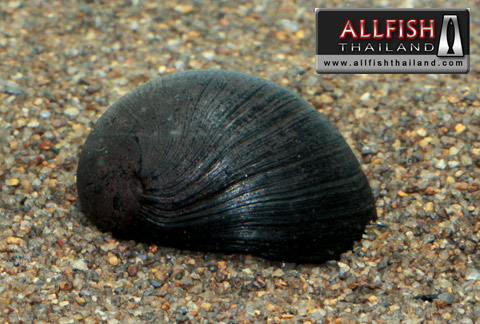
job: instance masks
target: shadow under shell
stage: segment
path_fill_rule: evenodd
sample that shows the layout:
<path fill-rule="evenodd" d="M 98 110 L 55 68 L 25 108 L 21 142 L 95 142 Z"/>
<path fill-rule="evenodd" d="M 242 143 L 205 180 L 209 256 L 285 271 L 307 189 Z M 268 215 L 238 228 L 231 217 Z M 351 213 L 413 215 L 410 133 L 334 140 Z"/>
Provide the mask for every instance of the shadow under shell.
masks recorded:
<path fill-rule="evenodd" d="M 100 119 L 87 139 L 80 157 L 77 174 L 77 185 L 82 211 L 100 228 L 121 238 L 134 239 L 165 246 L 230 253 L 249 253 L 277 260 L 315 263 L 337 258 L 342 253 L 352 248 L 353 242 L 360 239 L 367 223 L 376 218 L 375 204 L 367 179 L 351 149 L 338 131 L 317 111 L 305 101 L 290 91 L 270 81 L 242 73 L 214 70 L 202 70 L 178 73 L 156 79 L 130 92 L 110 107 Z"/>

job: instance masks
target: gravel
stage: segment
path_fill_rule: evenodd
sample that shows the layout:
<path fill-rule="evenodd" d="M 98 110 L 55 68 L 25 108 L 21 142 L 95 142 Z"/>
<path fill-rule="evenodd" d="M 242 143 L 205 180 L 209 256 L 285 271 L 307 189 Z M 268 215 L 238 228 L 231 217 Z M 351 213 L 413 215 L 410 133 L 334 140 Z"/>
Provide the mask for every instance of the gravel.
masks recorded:
<path fill-rule="evenodd" d="M 471 7 L 471 67 L 470 74 L 314 75 L 314 16 L 312 3 L 285 1 L 274 4 L 268 1 L 205 3 L 198 1 L 181 4 L 170 1 L 66 1 L 2 1 L 0 27 L 0 144 L 0 320 L 12 323 L 327 323 L 480 323 L 480 225 L 479 221 L 480 181 L 480 113 L 479 78 L 480 8 L 478 2 L 455 3 L 449 6 Z M 246 255 L 227 255 L 196 252 L 118 240 L 94 227 L 79 210 L 75 182 L 77 157 L 93 124 L 107 107 L 128 91 L 153 78 L 179 70 L 214 68 L 237 70 L 265 77 L 299 93 L 337 126 L 362 162 L 377 200 L 378 222 L 368 226 L 363 240 L 338 260 L 319 265 L 280 263 Z M 364 1 L 345 4 L 354 7 L 443 7 L 443 2 L 392 1 Z M 319 1 L 316 6 L 337 7 L 342 1 Z"/>

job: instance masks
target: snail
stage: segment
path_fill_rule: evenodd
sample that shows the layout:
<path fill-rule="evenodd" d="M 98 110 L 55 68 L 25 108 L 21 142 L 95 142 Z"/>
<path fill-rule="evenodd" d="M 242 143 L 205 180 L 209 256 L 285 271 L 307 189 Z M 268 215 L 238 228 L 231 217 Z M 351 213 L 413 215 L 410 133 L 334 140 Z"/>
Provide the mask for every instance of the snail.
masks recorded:
<path fill-rule="evenodd" d="M 375 202 L 367 179 L 354 154 L 338 130 L 319 112 L 296 94 L 268 80 L 243 73 L 219 70 L 200 70 L 176 73 L 152 80 L 122 97 L 101 116 L 86 140 L 79 159 L 77 174 L 77 186 L 81 210 L 102 230 L 111 232 L 117 237 L 184 249 L 230 253 L 252 254 L 269 259 L 291 262 L 318 263 L 338 258 L 340 254 L 351 249 L 354 241 L 360 240 L 367 224 L 376 218 Z"/>

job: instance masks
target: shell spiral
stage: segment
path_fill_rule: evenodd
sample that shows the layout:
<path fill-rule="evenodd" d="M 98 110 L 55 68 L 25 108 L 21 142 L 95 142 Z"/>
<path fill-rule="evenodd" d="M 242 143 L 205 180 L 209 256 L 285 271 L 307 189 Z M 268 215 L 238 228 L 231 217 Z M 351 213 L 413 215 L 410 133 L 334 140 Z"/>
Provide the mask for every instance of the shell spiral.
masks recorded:
<path fill-rule="evenodd" d="M 352 248 L 353 242 L 360 239 L 367 223 L 376 218 L 375 204 L 367 179 L 351 149 L 338 131 L 317 111 L 305 101 L 290 91 L 270 81 L 238 72 L 210 70 L 177 73 L 150 81 L 127 94 L 109 108 L 99 120 L 85 142 L 78 165 L 77 185 L 82 211 L 100 228 L 122 238 L 134 239 L 172 247 L 229 253 L 249 253 L 277 260 L 315 263 L 337 258 L 342 253 Z"/>

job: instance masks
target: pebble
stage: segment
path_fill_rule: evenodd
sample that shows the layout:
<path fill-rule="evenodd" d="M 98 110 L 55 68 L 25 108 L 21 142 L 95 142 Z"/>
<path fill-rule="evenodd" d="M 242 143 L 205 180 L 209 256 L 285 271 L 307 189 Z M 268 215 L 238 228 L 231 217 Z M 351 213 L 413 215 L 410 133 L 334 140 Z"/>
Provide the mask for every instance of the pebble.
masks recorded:
<path fill-rule="evenodd" d="M 19 245 L 23 243 L 25 241 L 22 238 L 13 236 L 10 236 L 6 238 L 6 243 L 8 244 L 12 244 Z"/>
<path fill-rule="evenodd" d="M 72 266 L 74 270 L 77 270 L 88 271 L 89 269 L 85 261 L 84 261 L 80 259 L 76 259 L 72 261 Z"/>
<path fill-rule="evenodd" d="M 435 235 L 431 234 L 428 234 L 424 235 L 423 239 L 425 243 L 431 243 L 435 241 Z"/>
<path fill-rule="evenodd" d="M 43 119 L 49 119 L 51 116 L 51 112 L 48 110 L 41 110 L 39 114 L 39 116 Z"/>
<path fill-rule="evenodd" d="M 381 262 L 379 263 L 378 263 L 377 267 L 376 267 L 378 271 L 380 271 L 388 267 L 389 264 L 385 262 Z"/>
<path fill-rule="evenodd" d="M 118 265 L 121 261 L 116 255 L 112 255 L 108 257 L 108 261 L 110 265 L 114 266 Z"/>
<path fill-rule="evenodd" d="M 460 164 L 460 162 L 458 161 L 448 161 L 448 167 L 452 169 L 453 168 L 455 168 L 459 166 Z"/>
<path fill-rule="evenodd" d="M 134 264 L 130 264 L 127 269 L 128 274 L 133 277 L 134 276 L 137 274 L 138 270 L 138 266 L 135 262 Z"/>
<path fill-rule="evenodd" d="M 7 185 L 10 186 L 14 187 L 19 185 L 20 184 L 20 180 L 17 178 L 12 178 L 7 181 Z"/>
<path fill-rule="evenodd" d="M 100 247 L 103 251 L 107 252 L 115 249 L 119 245 L 118 241 L 114 240 L 110 240 L 104 244 L 103 243 Z"/>
<path fill-rule="evenodd" d="M 175 317 L 176 323 L 183 323 L 189 320 L 189 317 L 185 315 L 179 314 L 178 313 Z"/>
<path fill-rule="evenodd" d="M 369 92 L 366 92 L 362 94 L 359 99 L 363 102 L 369 100 L 371 95 Z"/>
<path fill-rule="evenodd" d="M 281 268 L 279 268 L 275 270 L 272 274 L 273 277 L 280 277 L 284 276 L 285 273 L 284 272 Z"/>
<path fill-rule="evenodd" d="M 213 51 L 206 51 L 202 53 L 202 55 L 205 59 L 212 60 L 214 57 L 215 59 L 215 52 Z"/>
<path fill-rule="evenodd" d="M 69 107 L 64 110 L 64 114 L 70 119 L 72 119 L 76 118 L 79 114 L 80 111 L 75 107 Z"/>
<path fill-rule="evenodd" d="M 59 306 L 64 307 L 68 306 L 70 304 L 69 301 L 61 301 L 60 303 L 59 301 Z"/>
<path fill-rule="evenodd" d="M 31 120 L 27 125 L 27 127 L 32 128 L 36 128 L 40 126 L 40 125 L 39 121 L 34 119 L 35 120 Z"/>
<path fill-rule="evenodd" d="M 330 104 L 334 102 L 334 100 L 330 95 L 326 93 L 322 93 L 319 97 L 318 99 L 320 103 L 325 104 Z"/>
<path fill-rule="evenodd" d="M 179 60 L 174 63 L 175 69 L 177 71 L 182 71 L 184 69 L 185 63 L 182 61 Z"/>
<path fill-rule="evenodd" d="M 163 286 L 163 283 L 155 279 L 149 279 L 150 284 L 155 288 L 159 288 Z"/>
<path fill-rule="evenodd" d="M 116 78 L 111 81 L 114 85 L 119 86 L 126 86 L 128 84 L 129 80 L 125 77 L 118 77 L 120 78 Z"/>
<path fill-rule="evenodd" d="M 454 301 L 454 295 L 451 293 L 442 293 L 438 295 L 438 298 L 444 301 L 449 305 L 451 305 Z"/>
<path fill-rule="evenodd" d="M 57 119 L 56 119 L 52 121 L 51 124 L 54 128 L 58 128 L 62 126 L 63 122 L 61 120 Z"/>
<path fill-rule="evenodd" d="M 466 128 L 466 126 L 460 123 L 459 123 L 455 125 L 455 133 L 458 134 L 463 132 Z"/>
<path fill-rule="evenodd" d="M 208 313 L 209 312 L 212 306 L 211 303 L 206 302 L 202 302 L 204 303 L 201 303 L 201 307 L 205 309 Z"/>
<path fill-rule="evenodd" d="M 459 149 L 453 146 L 453 148 L 452 146 L 449 150 L 449 155 L 457 155 L 459 151 Z"/>
<path fill-rule="evenodd" d="M 427 134 L 426 130 L 423 128 L 421 128 L 417 130 L 417 134 L 422 137 L 425 137 Z"/>
<path fill-rule="evenodd" d="M 442 170 L 446 169 L 447 165 L 447 164 L 444 159 L 442 159 L 438 160 L 435 164 L 435 168 Z"/>
<path fill-rule="evenodd" d="M 137 21 L 132 21 L 130 25 L 130 29 L 133 31 L 137 31 L 139 26 Z"/>
<path fill-rule="evenodd" d="M 475 94 L 471 92 L 467 92 L 464 97 L 466 99 L 471 102 L 475 101 L 477 98 L 476 94 Z"/>
<path fill-rule="evenodd" d="M 189 309 L 186 307 L 180 307 L 177 311 L 178 314 L 185 315 L 189 312 Z"/>
<path fill-rule="evenodd" d="M 298 23 L 297 22 L 285 19 L 284 19 L 280 21 L 280 23 L 282 26 L 283 27 L 294 33 L 298 31 L 299 27 Z"/>
<path fill-rule="evenodd" d="M 480 271 L 476 269 L 469 269 L 466 274 L 465 277 L 466 280 L 479 281 L 480 281 Z"/>
<path fill-rule="evenodd" d="M 194 10 L 194 6 L 190 4 L 187 4 L 183 5 L 179 5 L 175 7 L 175 11 L 179 12 L 184 14 L 192 12 Z"/>
<path fill-rule="evenodd" d="M 466 155 L 462 155 L 461 159 L 463 164 L 466 166 L 471 166 L 473 164 L 473 160 L 470 156 Z"/>
<path fill-rule="evenodd" d="M 84 297 L 77 296 L 76 298 L 75 296 L 75 300 L 78 304 L 83 305 L 87 302 L 86 301 Z"/>

